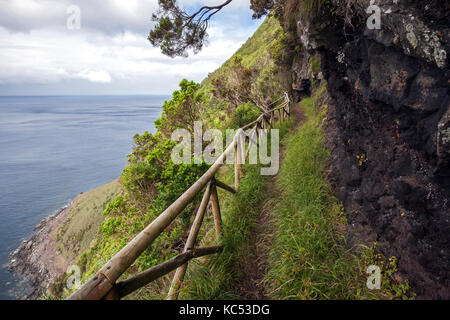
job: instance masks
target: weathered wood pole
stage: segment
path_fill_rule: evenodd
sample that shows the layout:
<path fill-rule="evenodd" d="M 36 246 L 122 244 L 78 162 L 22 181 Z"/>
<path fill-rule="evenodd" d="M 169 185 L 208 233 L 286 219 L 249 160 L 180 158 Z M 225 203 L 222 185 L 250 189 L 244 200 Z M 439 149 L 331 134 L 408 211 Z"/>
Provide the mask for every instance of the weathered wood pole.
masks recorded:
<path fill-rule="evenodd" d="M 269 129 L 270 131 L 271 127 L 272 129 L 271 124 L 267 116 L 265 116 L 266 126 L 267 124 L 266 129 Z"/>
<path fill-rule="evenodd" d="M 216 186 L 229 192 L 235 194 L 236 192 L 236 190 L 230 186 L 229 186 L 222 182 L 216 179 L 215 182 L 216 182 Z"/>
<path fill-rule="evenodd" d="M 290 104 L 291 102 L 289 96 L 287 92 L 285 92 L 285 99 L 286 107 L 285 105 L 286 110 L 285 108 L 288 118 L 290 115 L 290 110 L 291 112 Z"/>
<path fill-rule="evenodd" d="M 246 161 L 249 155 L 253 144 L 257 145 L 257 143 L 254 139 L 254 137 L 255 135 L 257 140 L 257 135 L 258 123 L 256 123 L 256 124 L 252 130 L 250 132 L 248 136 L 248 140 L 249 140 L 248 144 L 248 148 L 245 154 L 245 159 L 244 163 Z"/>
<path fill-rule="evenodd" d="M 235 190 L 237 191 L 239 190 L 240 180 L 242 172 L 242 163 L 240 159 L 240 151 L 239 142 L 238 142 L 235 147 Z"/>
<path fill-rule="evenodd" d="M 213 213 L 217 240 L 221 240 L 223 235 L 223 231 L 222 220 L 221 216 L 219 199 L 215 180 L 213 180 L 213 183 L 211 193 L 211 199 L 212 209 Z"/>
<path fill-rule="evenodd" d="M 189 235 L 184 248 L 184 252 L 188 251 L 193 249 L 199 232 L 210 197 L 211 193 L 211 180 L 207 185 L 207 186 L 200 205 L 191 228 Z M 179 294 L 179 290 L 184 278 L 187 268 L 188 264 L 186 263 L 177 269 L 171 284 L 167 298 L 167 300 L 177 300 Z"/>
<path fill-rule="evenodd" d="M 212 254 L 221 252 L 224 246 L 212 246 L 210 247 L 197 248 L 182 253 L 158 265 L 141 272 L 126 280 L 117 283 L 115 286 L 105 298 L 107 300 L 116 300 L 122 298 L 135 291 L 143 287 L 153 281 L 171 272 L 186 263 L 192 259 L 201 257 Z"/>

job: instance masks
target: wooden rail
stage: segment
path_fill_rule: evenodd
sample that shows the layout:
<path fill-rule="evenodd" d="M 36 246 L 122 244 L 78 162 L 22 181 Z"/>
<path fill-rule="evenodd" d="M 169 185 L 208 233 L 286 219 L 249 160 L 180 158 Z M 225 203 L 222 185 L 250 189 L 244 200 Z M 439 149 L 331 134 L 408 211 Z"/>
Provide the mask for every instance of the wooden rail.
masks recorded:
<path fill-rule="evenodd" d="M 279 123 L 290 116 L 290 99 L 286 92 L 282 104 L 260 115 L 258 119 L 238 130 L 232 142 L 207 171 L 187 190 L 142 231 L 104 265 L 101 269 L 82 286 L 67 299 L 72 300 L 86 300 L 119 299 L 139 289 L 158 278 L 176 270 L 168 295 L 167 299 L 173 300 L 178 298 L 179 290 L 184 278 L 189 261 L 195 258 L 217 253 L 222 251 L 222 246 L 195 248 L 196 240 L 209 202 L 211 201 L 217 240 L 221 240 L 223 231 L 217 187 L 232 193 L 238 192 L 240 180 L 242 176 L 242 165 L 248 154 L 242 155 L 241 142 L 245 144 L 247 136 L 249 145 L 256 142 L 250 138 L 259 128 L 264 129 L 271 128 L 274 124 L 277 115 Z M 194 199 L 205 187 L 202 200 L 198 208 L 185 245 L 183 252 L 175 257 L 169 260 L 140 273 L 124 281 L 118 281 L 119 277 L 130 267 L 144 250 L 149 247 L 152 243 Z M 227 158 L 234 154 L 235 178 L 235 187 L 230 187 L 214 177 Z M 252 128 L 250 134 L 244 135 L 243 131 Z"/>

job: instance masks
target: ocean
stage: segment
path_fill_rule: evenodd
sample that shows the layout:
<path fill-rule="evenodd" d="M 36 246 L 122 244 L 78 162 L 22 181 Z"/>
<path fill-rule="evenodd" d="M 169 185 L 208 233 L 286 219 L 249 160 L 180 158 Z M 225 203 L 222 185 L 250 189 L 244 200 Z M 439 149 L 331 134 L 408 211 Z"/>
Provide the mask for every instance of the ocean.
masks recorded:
<path fill-rule="evenodd" d="M 78 194 L 100 186 L 113 180 L 119 176 L 127 163 L 127 155 L 131 152 L 134 133 L 155 132 L 154 122 L 162 113 L 162 104 L 169 96 L 143 96 L 66 96 L 0 97 L 0 282 L 0 299 L 15 299 L 19 281 L 6 268 L 10 253 L 16 249 L 22 241 L 31 235 L 35 226 L 43 219 L 51 215 L 68 203 Z"/>

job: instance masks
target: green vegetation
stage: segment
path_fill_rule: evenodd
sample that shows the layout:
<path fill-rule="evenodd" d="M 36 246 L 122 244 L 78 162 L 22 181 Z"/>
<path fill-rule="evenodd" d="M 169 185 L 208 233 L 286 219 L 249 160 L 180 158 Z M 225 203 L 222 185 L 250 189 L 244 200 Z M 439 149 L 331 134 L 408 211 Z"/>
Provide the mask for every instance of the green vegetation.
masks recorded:
<path fill-rule="evenodd" d="M 319 61 L 315 55 L 311 55 L 309 62 L 310 69 L 310 73 L 314 76 L 316 76 L 321 70 L 320 62 Z"/>
<path fill-rule="evenodd" d="M 193 132 L 194 121 L 199 120 L 198 113 L 200 111 L 204 96 L 201 92 L 197 92 L 200 88 L 200 84 L 184 79 L 179 83 L 180 89 L 173 92 L 171 100 L 165 102 L 163 106 L 163 113 L 160 119 L 156 120 L 155 123 L 158 132 L 166 137 L 170 137 L 170 135 L 175 129 L 183 128 Z"/>
<path fill-rule="evenodd" d="M 262 61 L 267 60 L 268 55 L 272 51 L 269 49 L 277 44 L 282 36 L 283 30 L 277 19 L 272 16 L 268 16 L 264 22 L 250 38 L 243 45 L 240 49 L 238 49 L 235 55 L 240 55 L 243 59 L 243 64 L 246 66 L 256 66 L 257 63 Z"/>
<path fill-rule="evenodd" d="M 254 105 L 248 102 L 248 103 L 238 106 L 235 111 L 231 116 L 231 118 L 229 122 L 228 128 L 232 128 L 235 129 L 240 128 L 256 120 L 259 116 L 261 114 L 259 110 L 254 107 Z"/>
<path fill-rule="evenodd" d="M 243 102 L 238 103 L 214 94 L 214 89 L 223 88 L 222 79 L 225 77 L 230 84 L 234 84 L 234 88 L 238 88 L 241 84 L 236 82 L 236 74 L 247 74 L 251 72 L 251 77 L 247 77 L 247 80 L 243 82 L 245 91 L 250 97 L 251 101 L 255 107 L 266 103 L 265 99 L 276 100 L 290 85 L 288 79 L 290 73 L 277 63 L 274 58 L 283 51 L 284 43 L 283 30 L 278 21 L 275 17 L 269 16 L 256 31 L 229 60 L 224 63 L 222 67 L 210 74 L 203 82 L 199 91 L 205 93 L 205 103 L 209 105 L 204 115 L 210 115 L 211 123 L 219 124 L 217 119 L 224 120 Z M 219 86 L 217 86 L 217 79 L 221 80 Z M 228 90 L 231 85 L 227 85 Z M 216 87 L 213 85 L 216 81 Z"/>
<path fill-rule="evenodd" d="M 381 272 L 381 297 L 385 299 L 391 299 L 414 300 L 416 295 L 410 287 L 408 279 L 402 280 L 395 279 L 395 276 L 398 270 L 397 259 L 394 255 L 387 260 L 382 254 L 376 252 L 377 243 L 375 242 L 371 248 L 367 248 L 362 254 L 362 260 L 366 266 L 375 265 L 379 267 Z"/>

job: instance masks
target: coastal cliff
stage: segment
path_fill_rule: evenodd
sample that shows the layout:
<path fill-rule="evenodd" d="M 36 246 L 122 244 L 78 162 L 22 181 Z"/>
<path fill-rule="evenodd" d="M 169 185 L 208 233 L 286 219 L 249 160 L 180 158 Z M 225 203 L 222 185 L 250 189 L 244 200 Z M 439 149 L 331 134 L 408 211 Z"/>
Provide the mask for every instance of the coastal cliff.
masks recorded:
<path fill-rule="evenodd" d="M 40 299 L 57 279 L 62 276 L 75 261 L 80 252 L 88 249 L 92 242 L 95 242 L 99 228 L 104 220 L 102 213 L 104 208 L 109 201 L 120 193 L 120 183 L 117 180 L 87 192 L 79 194 L 70 204 L 60 209 L 53 215 L 45 219 L 35 227 L 33 235 L 27 240 L 22 242 L 20 246 L 11 254 L 8 267 L 18 277 L 25 279 L 24 288 L 18 294 L 20 299 Z"/>

